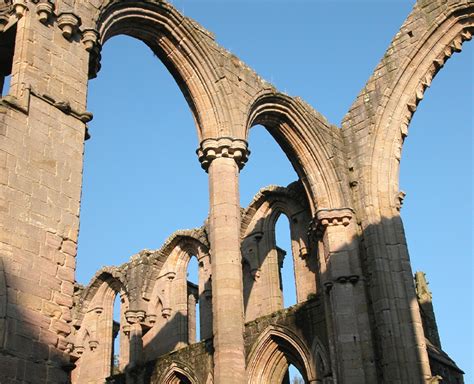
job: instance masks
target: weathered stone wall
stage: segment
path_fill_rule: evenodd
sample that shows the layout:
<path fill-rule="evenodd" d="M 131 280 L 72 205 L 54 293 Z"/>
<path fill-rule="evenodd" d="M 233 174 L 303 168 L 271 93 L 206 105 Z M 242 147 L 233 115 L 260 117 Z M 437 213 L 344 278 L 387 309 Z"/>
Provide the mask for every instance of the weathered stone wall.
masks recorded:
<path fill-rule="evenodd" d="M 12 74 L 9 93 L 0 99 L 0 379 L 9 382 L 68 382 L 68 371 L 76 366 L 71 378 L 76 382 L 103 381 L 110 371 L 113 333 L 111 304 L 117 294 L 121 301 L 121 369 L 128 369 L 129 377 L 146 362 L 188 344 L 192 330 L 185 273 L 190 257 L 197 256 L 200 266 L 199 297 L 203 338 L 214 338 L 212 355 L 201 343 L 181 350 L 190 365 L 206 362 L 202 372 L 194 365 L 195 382 L 240 383 L 260 379 L 281 381 L 290 358 L 303 367 L 309 382 L 370 383 L 407 383 L 434 382 L 439 371 L 456 380 L 461 375 L 426 342 L 399 210 L 403 196 L 397 188 L 401 148 L 411 117 L 430 82 L 447 59 L 473 36 L 474 4 L 473 0 L 419 0 L 342 123 L 340 130 L 300 99 L 281 94 L 233 55 L 217 45 L 212 34 L 164 1 L 74 0 L 50 1 L 10 0 L 0 4 L 0 86 L 5 75 Z M 125 265 L 100 271 L 88 287 L 74 286 L 82 170 L 83 144 L 92 115 L 86 111 L 87 81 L 100 71 L 100 48 L 109 38 L 124 33 L 144 41 L 167 67 L 185 96 L 195 118 L 200 145 L 198 157 L 204 170 L 209 173 L 210 214 L 206 228 L 174 234 L 159 252 L 144 251 Z M 239 202 L 239 172 L 248 160 L 247 136 L 250 128 L 257 124 L 265 125 L 285 152 L 297 171 L 302 188 L 295 194 L 261 193 L 270 199 L 256 200 L 242 217 Z M 306 310 L 280 317 L 281 295 L 277 288 L 278 263 L 282 256 L 272 239 L 273 224 L 280 213 L 292 216 L 292 256 L 300 279 L 297 283 L 299 303 L 316 294 L 324 316 L 308 318 L 323 340 L 315 347 L 306 345 L 305 324 L 298 323 Z M 258 318 L 276 320 L 258 352 L 268 358 L 249 365 L 249 336 L 243 323 Z M 160 367 L 152 379 L 172 382 L 187 374 L 187 368 L 178 368 L 162 379 Z M 311 356 L 319 356 L 322 362 L 311 363 Z M 256 322 L 246 328 L 260 331 Z M 304 207 L 302 213 L 295 212 L 294 206 Z M 212 364 L 212 376 L 204 378 Z M 260 250 L 269 256 L 260 259 Z M 168 359 L 157 365 L 164 368 Z"/>

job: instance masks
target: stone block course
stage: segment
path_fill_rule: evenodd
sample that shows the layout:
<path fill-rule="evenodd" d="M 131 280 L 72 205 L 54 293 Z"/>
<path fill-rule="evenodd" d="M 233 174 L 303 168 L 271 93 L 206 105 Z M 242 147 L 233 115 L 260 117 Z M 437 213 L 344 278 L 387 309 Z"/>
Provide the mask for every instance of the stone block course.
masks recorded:
<path fill-rule="evenodd" d="M 212 34 L 165 2 L 148 0 L 132 4 L 114 0 L 58 1 L 47 10 L 47 23 L 41 22 L 38 11 L 47 3 L 25 0 L 26 10 L 19 2 L 0 4 L 0 22 L 6 14 L 17 24 L 10 93 L 0 99 L 0 383 L 67 383 L 70 369 L 73 383 L 102 382 L 111 374 L 113 332 L 120 332 L 120 368 L 126 372 L 114 379 L 133 383 L 142 371 L 146 382 L 239 383 L 282 382 L 288 361 L 298 363 L 308 383 L 388 383 L 433 383 L 439 373 L 448 383 L 463 379 L 459 369 L 428 336 L 434 334 L 418 304 L 399 210 L 398 169 L 403 141 L 411 118 L 424 91 L 445 61 L 472 37 L 474 3 L 470 1 L 419 0 L 342 122 L 341 130 L 300 99 L 281 94 L 235 56 L 217 45 Z M 75 283 L 84 140 L 87 127 L 86 99 L 88 78 L 96 77 L 103 40 L 125 29 L 148 44 L 170 68 L 191 107 L 197 125 L 201 166 L 209 173 L 211 213 L 204 228 L 176 233 L 159 251 L 142 251 L 124 266 L 103 268 L 86 288 Z M 249 128 L 259 123 L 271 130 L 303 179 L 296 185 L 264 188 L 245 211 L 239 207 L 238 175 L 248 158 L 247 140 Z M 292 220 L 292 244 L 295 266 L 298 306 L 283 310 L 278 266 L 284 256 L 275 244 L 273 219 L 281 206 Z M 208 339 L 194 344 L 195 312 L 184 272 L 192 252 L 202 263 L 198 287 L 193 288 L 201 311 L 201 333 Z M 111 306 L 116 295 L 121 297 L 121 320 L 118 329 L 113 326 Z M 6 34 L 0 31 L 0 43 L 4 43 Z"/>

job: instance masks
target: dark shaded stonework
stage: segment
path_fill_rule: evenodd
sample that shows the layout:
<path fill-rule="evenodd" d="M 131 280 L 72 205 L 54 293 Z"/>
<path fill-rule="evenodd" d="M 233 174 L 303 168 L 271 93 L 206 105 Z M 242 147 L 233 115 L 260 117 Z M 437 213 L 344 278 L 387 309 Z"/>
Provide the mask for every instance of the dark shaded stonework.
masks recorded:
<path fill-rule="evenodd" d="M 10 90 L 0 100 L 0 383 L 116 383 L 269 384 L 287 382 L 289 364 L 297 366 L 308 383 L 375 384 L 463 383 L 462 372 L 442 350 L 431 298 L 424 276 L 417 274 L 415 287 L 400 211 L 404 195 L 398 184 L 401 149 L 412 117 L 427 88 L 447 60 L 472 38 L 474 27 L 474 0 L 418 0 L 338 128 L 300 98 L 284 95 L 228 51 L 218 45 L 213 34 L 163 0 L 8 0 L 0 2 L 0 85 L 11 74 Z M 92 116 L 86 105 L 88 81 L 100 71 L 101 48 L 111 37 L 123 33 L 143 41 L 169 69 L 193 112 L 199 143 L 198 160 L 209 177 L 209 213 L 202 228 L 174 232 L 159 250 L 143 250 L 124 265 L 100 269 L 87 287 L 75 282 L 84 145 Z M 291 161 L 300 180 L 287 187 L 264 187 L 245 210 L 239 206 L 239 173 L 249 159 L 248 133 L 255 124 L 266 127 Z M 280 273 L 283 257 L 293 257 L 298 305 L 284 309 Z M 286 255 L 275 243 L 275 223 L 281 214 L 288 216 L 293 249 Z M 199 284 L 190 284 L 185 274 L 191 257 L 199 261 Z M 113 322 L 113 301 L 120 297 L 120 324 Z M 198 304 L 201 342 L 196 343 Z M 120 335 L 118 350 L 114 351 L 114 337 Z"/>

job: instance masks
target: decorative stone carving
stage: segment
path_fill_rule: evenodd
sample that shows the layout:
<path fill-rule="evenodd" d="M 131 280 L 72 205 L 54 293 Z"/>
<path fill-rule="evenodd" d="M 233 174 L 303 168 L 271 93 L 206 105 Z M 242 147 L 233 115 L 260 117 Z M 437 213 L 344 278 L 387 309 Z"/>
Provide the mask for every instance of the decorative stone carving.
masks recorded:
<path fill-rule="evenodd" d="M 399 212 L 400 211 L 403 204 L 404 200 L 406 196 L 406 192 L 402 191 L 401 191 L 397 194 L 395 204 L 396 204 L 396 208 Z"/>
<path fill-rule="evenodd" d="M 38 17 L 38 19 L 41 23 L 46 24 L 50 16 L 52 15 L 54 7 L 52 2 L 48 0 L 49 1 L 42 1 L 37 4 L 36 12 Z"/>
<path fill-rule="evenodd" d="M 329 226 L 335 226 L 339 225 L 348 226 L 353 216 L 354 212 L 351 208 L 340 208 L 338 209 L 321 209 L 317 211 L 315 216 L 311 222 L 309 226 L 308 232 L 308 236 L 312 236 L 321 237 L 325 229 Z"/>
<path fill-rule="evenodd" d="M 125 317 L 127 322 L 132 325 L 135 324 L 139 324 L 143 322 L 146 317 L 146 312 L 142 310 L 127 310 L 125 313 Z"/>
<path fill-rule="evenodd" d="M 338 209 L 321 209 L 316 212 L 316 217 L 321 226 L 325 227 L 330 226 L 345 225 L 343 226 L 348 226 L 353 216 L 354 212 L 351 208 L 340 208 Z"/>
<path fill-rule="evenodd" d="M 82 41 L 85 46 L 86 51 L 91 52 L 95 49 L 97 48 L 99 33 L 94 29 L 84 29 L 82 35 Z"/>
<path fill-rule="evenodd" d="M 15 15 L 19 18 L 23 17 L 28 9 L 25 0 L 14 0 L 13 3 L 13 7 Z"/>
<path fill-rule="evenodd" d="M 200 146 L 196 151 L 200 162 L 203 169 L 207 171 L 211 163 L 214 159 L 222 157 L 229 158 L 233 158 L 236 162 L 239 168 L 242 169 L 247 161 L 250 153 L 247 143 L 245 140 L 228 137 L 222 137 L 220 138 L 212 138 L 203 140 Z"/>
<path fill-rule="evenodd" d="M 72 13 L 61 13 L 58 18 L 58 25 L 61 30 L 62 30 L 62 34 L 65 38 L 69 40 L 75 32 L 79 26 L 80 25 L 80 21 L 79 17 Z"/>

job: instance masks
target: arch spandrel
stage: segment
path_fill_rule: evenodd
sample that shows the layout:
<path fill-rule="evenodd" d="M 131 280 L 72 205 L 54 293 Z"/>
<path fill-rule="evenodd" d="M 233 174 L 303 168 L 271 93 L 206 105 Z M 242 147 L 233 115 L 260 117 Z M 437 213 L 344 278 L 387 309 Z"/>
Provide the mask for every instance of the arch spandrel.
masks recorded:
<path fill-rule="evenodd" d="M 343 130 L 345 137 L 354 142 L 354 146 L 348 149 L 351 158 L 359 158 L 358 164 L 352 164 L 358 169 L 361 182 L 361 203 L 372 210 L 368 218 L 369 222 L 380 216 L 389 217 L 396 215 L 400 207 L 399 172 L 402 147 L 404 140 L 408 134 L 408 127 L 419 102 L 423 99 L 425 90 L 429 87 L 434 77 L 452 55 L 461 51 L 463 42 L 471 39 L 474 31 L 474 1 L 448 1 L 438 8 L 430 7 L 427 2 L 419 1 L 395 37 L 382 60 L 364 89 L 360 94 L 343 121 Z M 383 75 L 384 65 L 392 61 L 399 63 L 395 74 Z M 359 122 L 357 115 L 364 108 L 363 103 L 373 106 L 366 110 L 367 118 Z M 366 135 L 371 137 L 370 142 L 365 140 Z"/>

